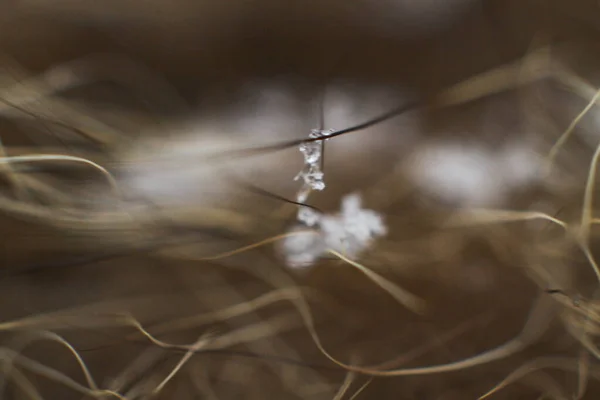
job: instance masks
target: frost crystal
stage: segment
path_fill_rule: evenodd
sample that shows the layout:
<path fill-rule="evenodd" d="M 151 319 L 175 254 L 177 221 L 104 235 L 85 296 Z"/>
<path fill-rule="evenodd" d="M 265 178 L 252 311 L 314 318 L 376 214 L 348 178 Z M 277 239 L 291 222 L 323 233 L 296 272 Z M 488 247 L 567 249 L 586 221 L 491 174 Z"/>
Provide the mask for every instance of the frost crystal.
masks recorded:
<path fill-rule="evenodd" d="M 309 227 L 315 226 L 319 221 L 321 217 L 318 212 L 308 207 L 301 206 L 298 212 L 298 220 L 304 224 Z"/>
<path fill-rule="evenodd" d="M 316 190 L 320 191 L 325 188 L 324 175 L 321 169 L 321 164 L 323 149 L 323 141 L 315 141 L 311 142 L 303 143 L 298 147 L 304 156 L 304 164 L 303 168 L 295 178 L 295 180 L 303 179 L 303 184 L 297 195 L 297 202 L 304 203 L 308 198 L 311 191 Z M 300 207 L 298 214 L 298 220 L 309 226 L 313 226 L 316 222 L 316 212 L 305 207 Z M 309 138 L 314 139 L 326 136 L 333 132 L 333 130 L 324 131 L 317 129 L 313 129 L 309 135 Z"/>
<path fill-rule="evenodd" d="M 325 240 L 328 247 L 352 257 L 354 257 L 367 248 L 375 238 L 385 235 L 387 230 L 380 215 L 374 211 L 361 208 L 361 200 L 359 194 L 353 194 L 345 197 L 342 202 L 341 213 L 337 215 L 323 217 L 320 223 L 321 230 L 324 234 Z"/>
<path fill-rule="evenodd" d="M 387 229 L 381 216 L 373 210 L 363 209 L 360 196 L 356 194 L 347 195 L 342 201 L 341 210 L 338 214 L 321 215 L 305 207 L 300 210 L 310 210 L 314 214 L 303 217 L 310 220 L 310 225 L 299 217 L 299 221 L 315 228 L 317 233 L 293 235 L 284 240 L 282 248 L 287 264 L 292 268 L 301 268 L 311 266 L 330 249 L 337 251 L 350 257 L 356 257 L 370 246 L 374 240 L 387 234 Z M 298 230 L 297 226 L 294 230 Z"/>
<path fill-rule="evenodd" d="M 298 211 L 297 218 L 300 223 L 283 242 L 281 249 L 286 259 L 287 265 L 292 268 L 303 268 L 310 267 L 330 249 L 345 254 L 350 257 L 355 257 L 370 246 L 373 240 L 387 233 L 387 229 L 381 216 L 373 210 L 362 209 L 361 197 L 357 194 L 352 194 L 343 198 L 340 213 L 332 215 L 324 215 L 308 207 L 301 205 Z M 301 172 L 296 176 L 295 180 L 302 178 L 303 184 L 296 197 L 298 203 L 305 203 L 313 190 L 323 190 L 325 186 L 321 165 L 323 149 L 323 141 L 316 141 L 301 144 L 300 149 L 304 156 L 304 166 Z M 335 131 L 312 130 L 309 137 L 316 138 L 327 136 Z M 311 232 L 297 232 L 303 227 L 310 227 L 315 230 Z"/>
<path fill-rule="evenodd" d="M 323 146 L 322 145 L 322 141 L 313 141 L 315 142 L 302 143 L 299 149 L 304 155 L 305 163 L 309 165 L 315 164 L 319 162 L 321 158 Z M 309 135 L 309 139 L 318 138 L 324 136 L 324 133 L 319 130 L 313 129 Z"/>
<path fill-rule="evenodd" d="M 312 266 L 321 256 L 325 249 L 321 236 L 309 233 L 299 233 L 295 235 L 288 236 L 284 241 L 281 249 L 285 256 L 287 265 L 292 268 L 298 269 Z M 300 227 L 296 227 L 291 230 L 291 233 L 298 232 L 302 229 Z"/>
<path fill-rule="evenodd" d="M 304 156 L 304 166 L 301 172 L 296 176 L 295 180 L 303 179 L 304 183 L 299 195 L 312 190 L 322 190 L 326 187 L 323 178 L 324 174 L 321 170 L 321 161 L 323 149 L 323 141 L 313 141 L 315 142 L 302 143 L 299 148 L 300 152 L 302 152 Z M 333 130 L 323 131 L 314 128 L 309 135 L 309 138 L 314 139 L 326 136 L 334 131 Z"/>

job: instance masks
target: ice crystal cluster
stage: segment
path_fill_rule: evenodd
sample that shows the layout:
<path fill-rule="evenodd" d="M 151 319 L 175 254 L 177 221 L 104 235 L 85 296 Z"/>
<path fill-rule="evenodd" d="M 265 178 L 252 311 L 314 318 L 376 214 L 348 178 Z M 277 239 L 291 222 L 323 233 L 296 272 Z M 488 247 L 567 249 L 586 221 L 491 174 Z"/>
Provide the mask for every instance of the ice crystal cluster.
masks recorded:
<path fill-rule="evenodd" d="M 282 248 L 288 266 L 295 268 L 311 267 L 318 259 L 327 254 L 328 249 L 334 250 L 350 258 L 354 258 L 371 245 L 373 240 L 386 234 L 387 230 L 381 215 L 372 210 L 362 208 L 361 196 L 357 194 L 350 194 L 343 198 L 340 212 L 336 214 L 321 214 L 314 212 L 312 222 L 313 231 L 308 231 L 303 224 L 296 226 L 291 233 L 297 232 L 285 238 Z"/>
<path fill-rule="evenodd" d="M 358 194 L 352 194 L 343 198 L 340 212 L 336 214 L 322 214 L 309 207 L 300 205 L 297 217 L 299 223 L 285 240 L 282 247 L 288 266 L 295 268 L 310 267 L 330 249 L 342 253 L 351 258 L 355 257 L 369 246 L 374 239 L 387 233 L 386 227 L 381 216 L 373 210 L 363 209 L 361 199 Z M 323 151 L 323 140 L 301 143 L 300 150 L 304 156 L 304 166 L 301 172 L 296 176 L 296 180 L 302 179 L 303 184 L 298 193 L 296 199 L 298 203 L 305 203 L 313 190 L 321 190 L 325 189 L 324 176 L 321 166 Z M 308 138 L 317 138 L 329 135 L 332 131 L 312 130 Z M 312 228 L 311 232 L 305 229 Z"/>

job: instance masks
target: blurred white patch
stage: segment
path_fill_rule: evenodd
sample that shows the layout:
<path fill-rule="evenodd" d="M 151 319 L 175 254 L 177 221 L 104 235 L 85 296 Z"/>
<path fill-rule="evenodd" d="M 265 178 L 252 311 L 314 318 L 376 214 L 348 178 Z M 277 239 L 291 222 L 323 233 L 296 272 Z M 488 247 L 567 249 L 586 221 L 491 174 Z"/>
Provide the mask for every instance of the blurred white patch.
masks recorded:
<path fill-rule="evenodd" d="M 223 182 L 219 172 L 224 168 L 224 164 L 210 163 L 208 159 L 233 148 L 233 144 L 229 141 L 214 135 L 200 135 L 196 136 L 184 136 L 169 140 L 160 141 L 156 140 L 140 142 L 122 161 L 121 176 L 122 186 L 135 197 L 151 200 L 155 204 L 162 206 L 187 203 L 198 199 L 202 193 L 208 193 L 218 191 Z"/>
<path fill-rule="evenodd" d="M 509 188 L 518 188 L 526 186 L 536 181 L 541 178 L 541 170 L 543 161 L 539 154 L 527 145 L 522 143 L 513 142 L 503 148 L 497 156 L 496 163 L 504 180 Z"/>
<path fill-rule="evenodd" d="M 311 121 L 310 116 L 303 112 L 303 105 L 293 93 L 290 87 L 284 83 L 256 81 L 246 85 L 240 103 L 229 112 L 229 120 L 219 124 L 226 130 L 230 132 L 244 132 L 255 139 L 272 140 L 279 138 L 283 139 L 298 136 L 293 134 L 309 129 L 317 124 L 317 120 Z"/>
<path fill-rule="evenodd" d="M 463 206 L 496 206 L 504 202 L 511 191 L 522 188 L 534 183 L 539 179 L 542 165 L 539 156 L 526 145 L 515 142 L 494 151 L 476 144 L 452 142 L 454 143 L 439 143 L 427 146 L 412 157 L 408 165 L 410 177 L 419 188 L 443 201 L 454 203 Z"/>

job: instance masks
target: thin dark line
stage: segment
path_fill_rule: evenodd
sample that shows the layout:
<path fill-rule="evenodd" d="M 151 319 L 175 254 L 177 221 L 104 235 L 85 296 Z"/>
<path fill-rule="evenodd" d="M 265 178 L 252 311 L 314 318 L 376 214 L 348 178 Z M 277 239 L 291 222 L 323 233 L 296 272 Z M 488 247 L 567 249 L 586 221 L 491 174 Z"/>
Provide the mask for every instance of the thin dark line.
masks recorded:
<path fill-rule="evenodd" d="M 313 142 L 321 140 L 327 140 L 341 135 L 366 129 L 373 126 L 418 108 L 420 104 L 416 102 L 411 102 L 397 108 L 387 112 L 373 119 L 357 125 L 351 127 L 336 131 L 328 135 L 323 136 L 318 138 L 312 138 L 303 140 L 302 143 L 306 143 Z"/>
<path fill-rule="evenodd" d="M 129 247 L 97 254 L 74 257 L 70 259 L 44 263 L 36 263 L 24 266 L 4 269 L 0 276 L 0 281 L 13 277 L 23 276 L 28 274 L 39 273 L 52 269 L 64 269 L 92 264 L 122 258 L 149 253 L 172 246 L 194 243 L 207 238 L 200 234 L 208 233 L 205 231 L 201 232 L 197 232 L 191 228 L 183 227 L 184 232 L 190 232 L 190 236 L 177 237 L 170 240 L 157 240 L 149 244 L 133 248 Z M 292 204 L 313 209 L 317 212 L 323 214 L 323 211 L 316 207 L 311 205 L 290 200 L 278 195 L 246 183 L 240 183 L 248 188 L 248 190 Z M 170 228 L 176 233 L 183 228 L 175 223 L 165 220 L 165 227 Z"/>
<path fill-rule="evenodd" d="M 268 191 L 259 187 L 253 185 L 249 183 L 237 181 L 240 185 L 245 187 L 248 190 L 264 196 L 276 199 L 286 203 L 306 207 L 314 210 L 323 215 L 323 211 L 316 207 L 309 204 L 304 203 L 292 200 Z"/>
<path fill-rule="evenodd" d="M 215 157 L 212 159 L 217 159 L 226 156 L 228 157 L 236 154 L 245 155 L 259 154 L 268 151 L 273 151 L 282 150 L 298 146 L 301 144 L 327 140 L 346 134 L 363 130 L 411 111 L 417 110 L 421 107 L 421 103 L 415 101 L 403 105 L 365 122 L 351 127 L 335 131 L 330 134 L 314 138 L 300 139 L 295 140 L 258 148 L 230 152 Z"/>

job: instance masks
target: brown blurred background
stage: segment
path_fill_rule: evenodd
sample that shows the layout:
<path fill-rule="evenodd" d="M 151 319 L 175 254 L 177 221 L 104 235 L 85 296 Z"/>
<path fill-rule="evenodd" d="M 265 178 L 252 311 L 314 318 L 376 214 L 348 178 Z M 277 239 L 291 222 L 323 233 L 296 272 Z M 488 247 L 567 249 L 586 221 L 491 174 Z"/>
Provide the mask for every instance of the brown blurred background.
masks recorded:
<path fill-rule="evenodd" d="M 89 309 L 70 311 L 64 322 L 54 315 L 32 327 L 2 330 L 3 348 L 21 349 L 20 342 L 43 331 L 56 331 L 65 337 L 81 355 L 99 387 L 110 387 L 115 376 L 128 377 L 120 392 L 130 399 L 325 399 L 334 398 L 347 373 L 320 353 L 288 301 L 224 321 L 215 320 L 155 336 L 167 343 L 192 343 L 205 332 L 222 335 L 277 317 L 286 318 L 285 331 L 255 339 L 241 333 L 241 343 L 193 356 L 158 395 L 151 392 L 186 353 L 177 348 L 162 349 L 130 327 L 111 327 L 114 313 L 131 312 L 143 326 L 154 326 L 181 317 L 208 313 L 264 295 L 287 279 L 324 294 L 310 305 L 325 348 L 343 362 L 371 366 L 391 361 L 385 369 L 444 364 L 496 347 L 518 335 L 538 295 L 544 304 L 533 322 L 534 344 L 503 359 L 464 370 L 418 376 L 375 378 L 356 399 L 475 400 L 523 364 L 545 357 L 562 357 L 559 366 L 534 372 L 493 396 L 498 399 L 595 399 L 599 392 L 595 359 L 568 333 L 560 316 L 562 293 L 544 294 L 539 270 L 553 276 L 566 296 L 592 296 L 597 285 L 584 256 L 560 229 L 544 224 L 532 227 L 524 223 L 454 228 L 441 225 L 455 208 L 421 196 L 404 177 L 387 184 L 380 180 L 414 150 L 398 135 L 411 128 L 424 138 L 464 136 L 493 146 L 520 134 L 534 135 L 546 151 L 586 103 L 566 95 L 550 81 L 531 89 L 544 108 L 522 111 L 519 91 L 504 93 L 461 106 L 420 111 L 408 127 L 405 120 L 389 121 L 382 129 L 383 141 L 361 155 L 360 141 L 370 142 L 370 132 L 356 133 L 354 145 L 337 151 L 329 165 L 331 188 L 316 197 L 316 205 L 334 211 L 342 194 L 355 190 L 363 191 L 366 203 L 384 214 L 391 233 L 362 262 L 425 299 L 431 307 L 425 316 L 411 314 L 361 273 L 336 260 L 325 260 L 306 273 L 290 275 L 271 246 L 215 261 L 181 260 L 156 254 L 180 233 L 160 226 L 153 240 L 138 247 L 135 225 L 121 245 L 109 239 L 122 229 L 112 226 L 84 234 L 77 230 L 62 229 L 7 211 L 1 214 L 0 264 L 4 273 L 0 281 L 0 320 L 5 322 L 88 305 Z M 160 124 L 191 118 L 199 120 L 226 118 L 262 82 L 283 83 L 297 108 L 293 127 L 281 138 L 302 138 L 318 119 L 313 105 L 332 83 L 384 87 L 392 93 L 389 110 L 411 97 L 426 104 L 448 86 L 520 58 L 534 47 L 551 46 L 564 62 L 591 82 L 597 81 L 600 3 L 592 1 L 387 0 L 375 1 L 129 1 L 12 0 L 0 11 L 0 53 L 8 71 L 15 64 L 33 76 L 63 63 L 91 56 L 93 66 L 130 84 L 92 82 L 57 95 L 87 105 L 127 137 L 143 137 L 146 131 L 161 132 Z M 243 246 L 285 231 L 294 208 L 273 197 L 252 193 L 252 202 L 230 199 L 252 221 L 250 230 L 185 226 L 198 254 L 211 255 Z M 540 203 L 569 223 L 578 221 L 591 148 L 577 141 L 563 159 L 567 189 L 529 188 L 510 197 L 506 209 L 528 209 Z M 36 121 L 5 116 L 1 118 L 2 141 L 10 155 L 12 149 L 61 146 L 47 131 L 54 129 Z M 20 353 L 58 371 L 85 386 L 85 379 L 72 354 L 54 342 L 35 341 Z M 17 367 L 44 399 L 94 398 L 49 378 L 47 373 L 16 362 Z M 293 149 L 263 170 L 297 170 L 299 153 Z M 12 377 L 0 395 L 7 399 L 38 398 L 17 387 Z M 359 374 L 344 398 L 349 399 L 370 377 Z M 291 198 L 297 185 L 290 178 L 277 195 Z M 121 374 L 138 357 L 143 357 L 137 374 Z M 113 163 L 113 156 L 94 149 L 97 158 Z M 579 398 L 580 378 L 589 384 Z M 287 207 L 291 213 L 274 215 L 273 210 Z M 164 132 L 165 142 L 177 134 Z M 231 137 L 244 137 L 243 129 Z"/>

